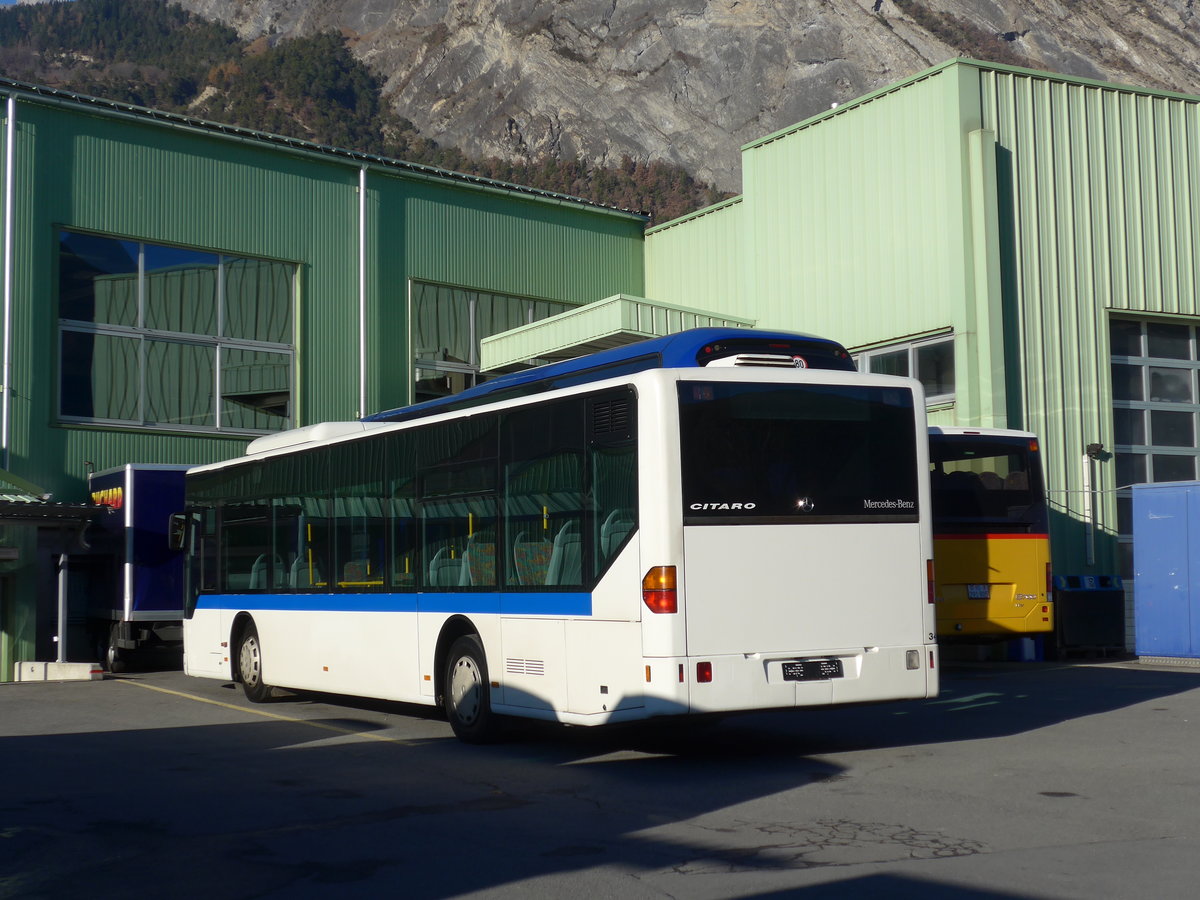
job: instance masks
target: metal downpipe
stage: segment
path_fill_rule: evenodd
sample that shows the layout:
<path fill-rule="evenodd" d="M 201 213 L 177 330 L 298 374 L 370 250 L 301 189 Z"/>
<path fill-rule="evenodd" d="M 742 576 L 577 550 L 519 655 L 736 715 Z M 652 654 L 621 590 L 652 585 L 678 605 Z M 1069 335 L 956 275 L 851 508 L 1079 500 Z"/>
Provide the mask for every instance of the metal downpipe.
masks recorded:
<path fill-rule="evenodd" d="M 0 401 L 0 465 L 6 470 L 10 468 L 10 447 L 12 352 L 13 253 L 14 235 L 14 217 L 16 97 L 9 93 L 5 129 L 4 215 L 3 254 L 3 367 L 0 373 L 2 397 Z"/>

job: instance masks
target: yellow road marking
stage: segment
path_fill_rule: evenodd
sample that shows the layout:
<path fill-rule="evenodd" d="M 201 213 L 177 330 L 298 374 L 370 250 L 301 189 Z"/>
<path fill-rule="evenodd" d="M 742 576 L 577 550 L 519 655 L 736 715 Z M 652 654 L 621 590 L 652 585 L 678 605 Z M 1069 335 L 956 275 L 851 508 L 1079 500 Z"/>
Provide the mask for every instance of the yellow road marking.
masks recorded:
<path fill-rule="evenodd" d="M 120 683 L 138 686 L 145 689 L 231 710 L 292 723 L 305 725 L 318 729 L 346 735 L 408 746 L 414 746 L 413 742 L 362 731 L 357 731 L 330 724 L 304 719 L 207 698 L 197 695 L 126 679 L 115 679 Z"/>

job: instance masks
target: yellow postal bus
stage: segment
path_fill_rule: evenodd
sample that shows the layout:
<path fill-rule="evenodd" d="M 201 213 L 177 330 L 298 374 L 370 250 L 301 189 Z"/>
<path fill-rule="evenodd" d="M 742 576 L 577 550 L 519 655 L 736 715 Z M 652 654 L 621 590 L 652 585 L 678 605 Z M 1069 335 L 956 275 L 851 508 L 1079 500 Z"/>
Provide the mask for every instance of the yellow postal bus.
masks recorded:
<path fill-rule="evenodd" d="M 1054 631 L 1053 600 L 1045 486 L 1037 437 L 1031 433 L 1013 430 L 930 427 L 929 432 L 937 631 L 940 639 L 959 637 L 976 640 L 1030 636 Z"/>

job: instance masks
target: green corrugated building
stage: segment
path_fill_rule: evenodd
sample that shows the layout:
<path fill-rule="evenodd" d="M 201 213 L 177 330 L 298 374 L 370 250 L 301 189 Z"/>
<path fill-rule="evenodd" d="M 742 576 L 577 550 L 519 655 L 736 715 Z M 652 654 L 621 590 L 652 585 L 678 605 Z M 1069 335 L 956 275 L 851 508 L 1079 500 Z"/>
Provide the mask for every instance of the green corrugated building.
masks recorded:
<path fill-rule="evenodd" d="M 734 313 L 753 326 L 810 331 L 837 339 L 856 352 L 861 369 L 916 375 L 926 384 L 932 424 L 1024 428 L 1041 435 L 1051 496 L 1054 569 L 1075 584 L 1117 585 L 1131 574 L 1129 483 L 1197 478 L 1200 348 L 1200 99 L 965 60 L 953 60 L 743 147 L 743 195 L 647 232 L 646 293 L 662 306 L 681 305 L 717 318 Z M 485 360 L 505 364 L 520 332 L 486 341 Z M 538 324 L 546 346 L 568 355 L 551 319 Z M 577 336 L 579 346 L 597 345 L 603 334 Z"/>
<path fill-rule="evenodd" d="M 1129 483 L 1196 478 L 1200 405 L 1200 261 L 1200 99 L 964 60 L 953 60 L 743 147 L 743 195 L 644 233 L 642 217 L 536 191 L 5 82 L 4 377 L 0 426 L 6 471 L 67 501 L 81 501 L 86 471 L 128 462 L 203 463 L 236 454 L 254 434 L 387 408 L 466 386 L 485 374 L 700 325 L 756 326 L 821 333 L 851 347 L 865 370 L 913 374 L 926 384 L 932 423 L 1023 428 L 1041 435 L 1052 494 L 1052 541 L 1057 573 L 1100 577 L 1130 574 Z M 29 554 L 13 553 L 0 586 L 3 663 L 36 648 Z"/>
<path fill-rule="evenodd" d="M 611 295 L 643 293 L 643 217 L 548 193 L 1 80 L 3 199 L 0 466 L 27 498 L 49 493 L 53 502 L 84 503 L 88 473 L 127 463 L 206 463 L 238 455 L 248 441 L 261 433 L 328 420 L 347 419 L 469 386 L 479 374 L 479 339 Z M 62 543 L 46 540 L 27 514 L 1 525 L 0 590 L 0 679 L 11 678 L 14 659 L 54 659 L 54 561 Z"/>

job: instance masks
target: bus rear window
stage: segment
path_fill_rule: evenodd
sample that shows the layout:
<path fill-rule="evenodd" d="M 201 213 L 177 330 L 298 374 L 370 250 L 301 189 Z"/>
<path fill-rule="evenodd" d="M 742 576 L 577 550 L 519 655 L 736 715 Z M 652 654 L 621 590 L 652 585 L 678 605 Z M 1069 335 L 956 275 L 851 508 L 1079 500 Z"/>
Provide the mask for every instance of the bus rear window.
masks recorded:
<path fill-rule="evenodd" d="M 919 513 L 916 430 L 912 392 L 908 388 L 854 385 L 714 383 L 686 381 L 679 384 L 684 524 L 749 524 L 916 521 Z"/>
<path fill-rule="evenodd" d="M 1043 485 L 1038 453 L 1030 448 L 1030 438 L 969 434 L 930 434 L 931 495 L 935 529 L 955 531 L 985 531 L 1005 524 L 1023 530 L 1046 531 L 1046 514 Z"/>

